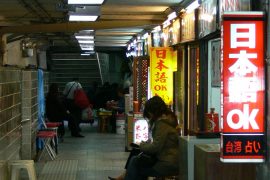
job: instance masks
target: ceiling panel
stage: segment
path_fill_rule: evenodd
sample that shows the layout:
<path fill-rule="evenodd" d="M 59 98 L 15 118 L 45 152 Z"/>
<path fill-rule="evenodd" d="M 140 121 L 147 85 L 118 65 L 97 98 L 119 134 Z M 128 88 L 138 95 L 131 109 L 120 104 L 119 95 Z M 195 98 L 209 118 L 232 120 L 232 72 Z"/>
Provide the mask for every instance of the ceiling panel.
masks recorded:
<path fill-rule="evenodd" d="M 28 36 L 42 41 L 46 40 L 49 44 L 49 46 L 57 44 L 63 46 L 78 46 L 73 34 L 81 30 L 92 29 L 96 29 L 95 34 L 95 38 L 96 44 L 99 48 L 111 46 L 117 46 L 121 48 L 125 47 L 128 42 L 139 33 L 144 33 L 145 29 L 150 30 L 155 26 L 161 24 L 166 18 L 171 11 L 173 7 L 178 6 L 181 0 L 115 0 L 106 0 L 101 7 L 101 15 L 95 23 L 88 23 L 88 24 L 79 22 L 74 24 L 67 21 L 68 17 L 68 12 L 74 10 L 76 6 L 66 4 L 67 0 L 0 0 L 0 33 L 11 33 L 9 41 Z"/>

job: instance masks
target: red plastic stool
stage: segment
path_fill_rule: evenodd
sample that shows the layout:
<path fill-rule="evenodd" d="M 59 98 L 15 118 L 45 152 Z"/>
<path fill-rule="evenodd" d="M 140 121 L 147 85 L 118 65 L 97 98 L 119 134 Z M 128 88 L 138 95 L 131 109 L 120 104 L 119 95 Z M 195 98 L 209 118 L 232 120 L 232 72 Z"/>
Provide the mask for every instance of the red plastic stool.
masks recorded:
<path fill-rule="evenodd" d="M 39 131 L 37 134 L 37 138 L 39 138 L 43 140 L 44 142 L 44 146 L 41 152 L 37 158 L 37 161 L 39 161 L 44 154 L 46 150 L 52 160 L 54 160 L 56 157 L 56 153 L 53 149 L 51 145 L 51 143 L 55 145 L 57 144 L 54 142 L 54 138 L 57 137 L 57 133 L 56 133 L 53 131 Z"/>

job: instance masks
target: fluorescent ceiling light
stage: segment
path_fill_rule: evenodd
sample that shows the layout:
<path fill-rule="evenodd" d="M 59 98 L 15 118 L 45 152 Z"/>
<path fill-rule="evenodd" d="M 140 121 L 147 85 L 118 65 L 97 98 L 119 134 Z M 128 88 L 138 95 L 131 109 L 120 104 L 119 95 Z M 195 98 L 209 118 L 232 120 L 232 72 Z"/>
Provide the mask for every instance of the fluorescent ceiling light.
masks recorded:
<path fill-rule="evenodd" d="M 92 40 L 94 39 L 94 36 L 86 36 L 80 35 L 76 35 L 75 38 L 78 39 Z"/>
<path fill-rule="evenodd" d="M 94 44 L 94 41 L 92 40 L 79 40 L 77 41 L 81 44 Z"/>
<path fill-rule="evenodd" d="M 80 44 L 81 49 L 82 48 L 84 47 L 88 48 L 89 47 L 94 48 L 94 45 L 84 44 Z"/>
<path fill-rule="evenodd" d="M 82 53 L 81 56 L 89 56 L 91 54 L 86 53 Z"/>
<path fill-rule="evenodd" d="M 95 30 L 82 30 L 78 32 L 81 33 L 87 32 L 85 33 L 89 32 L 87 33 L 92 32 Z"/>
<path fill-rule="evenodd" d="M 93 51 L 94 49 L 94 47 L 81 47 L 81 50 L 86 50 Z"/>
<path fill-rule="evenodd" d="M 104 0 L 68 0 L 68 4 L 96 4 L 94 5 L 98 4 L 102 4 Z"/>
<path fill-rule="evenodd" d="M 69 17 L 69 21 L 97 21 L 95 20 L 99 17 L 98 16 L 92 15 L 70 15 Z"/>

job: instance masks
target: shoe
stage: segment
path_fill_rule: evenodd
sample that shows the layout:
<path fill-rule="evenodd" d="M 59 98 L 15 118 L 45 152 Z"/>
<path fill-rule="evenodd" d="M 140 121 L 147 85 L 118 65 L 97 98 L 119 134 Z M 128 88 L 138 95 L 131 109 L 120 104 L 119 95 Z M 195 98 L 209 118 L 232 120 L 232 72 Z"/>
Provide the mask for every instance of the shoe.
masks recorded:
<path fill-rule="evenodd" d="M 84 137 L 84 136 L 80 134 L 75 134 L 77 135 L 71 135 L 74 137 L 82 137 L 80 138 Z"/>
<path fill-rule="evenodd" d="M 116 180 L 116 178 L 111 178 L 113 177 L 108 176 L 108 179 L 111 180 Z"/>

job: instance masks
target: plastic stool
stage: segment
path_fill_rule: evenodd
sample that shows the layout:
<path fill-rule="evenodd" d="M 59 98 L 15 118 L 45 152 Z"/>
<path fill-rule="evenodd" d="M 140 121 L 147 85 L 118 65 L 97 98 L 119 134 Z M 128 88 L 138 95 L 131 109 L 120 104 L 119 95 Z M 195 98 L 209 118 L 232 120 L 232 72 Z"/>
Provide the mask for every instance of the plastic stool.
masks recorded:
<path fill-rule="evenodd" d="M 14 160 L 16 161 L 11 161 L 9 162 L 10 168 L 10 172 L 11 178 L 9 179 L 13 180 L 17 180 L 21 179 L 19 177 L 19 173 L 21 169 L 26 169 L 28 174 L 29 180 L 37 180 L 34 164 L 34 161 L 32 160 Z"/>
<path fill-rule="evenodd" d="M 0 170 L 1 180 L 7 180 L 8 176 L 8 174 L 7 161 L 3 160 L 0 160 Z"/>

